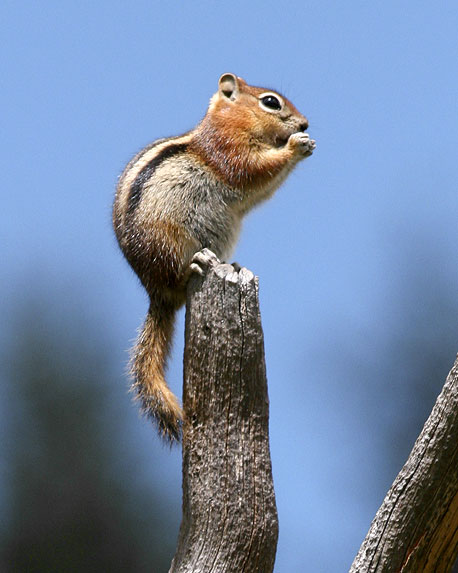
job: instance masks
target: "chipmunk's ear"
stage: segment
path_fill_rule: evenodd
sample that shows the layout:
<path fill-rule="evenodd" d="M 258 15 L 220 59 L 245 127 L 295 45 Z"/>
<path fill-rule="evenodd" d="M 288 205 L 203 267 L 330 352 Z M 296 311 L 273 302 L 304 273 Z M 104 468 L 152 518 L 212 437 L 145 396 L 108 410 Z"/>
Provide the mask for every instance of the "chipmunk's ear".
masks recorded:
<path fill-rule="evenodd" d="M 219 80 L 218 87 L 219 94 L 224 98 L 231 99 L 229 100 L 233 101 L 238 98 L 239 92 L 239 79 L 235 75 L 230 73 L 226 73 L 221 76 Z"/>

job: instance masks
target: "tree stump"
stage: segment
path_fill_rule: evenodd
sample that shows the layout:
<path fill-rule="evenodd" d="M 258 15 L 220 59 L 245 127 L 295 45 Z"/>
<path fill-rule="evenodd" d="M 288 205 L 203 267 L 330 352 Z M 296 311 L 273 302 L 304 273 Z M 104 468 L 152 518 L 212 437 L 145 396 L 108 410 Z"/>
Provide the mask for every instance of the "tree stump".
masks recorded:
<path fill-rule="evenodd" d="M 203 277 L 193 276 L 188 287 L 185 335 L 183 406 L 184 412 L 183 439 L 183 513 L 176 553 L 169 573 L 207 573 L 211 572 L 268 573 L 273 571 L 278 534 L 278 522 L 272 476 L 268 431 L 268 400 L 263 338 L 258 299 L 258 279 L 250 271 L 233 267 L 210 258 Z"/>

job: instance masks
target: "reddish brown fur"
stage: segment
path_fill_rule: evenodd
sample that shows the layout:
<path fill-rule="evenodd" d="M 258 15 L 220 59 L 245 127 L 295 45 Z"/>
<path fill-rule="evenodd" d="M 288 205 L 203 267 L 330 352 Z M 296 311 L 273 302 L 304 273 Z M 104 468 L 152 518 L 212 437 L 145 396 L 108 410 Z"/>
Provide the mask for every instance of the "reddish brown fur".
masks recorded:
<path fill-rule="evenodd" d="M 158 285 L 174 290 L 180 287 L 183 270 L 184 250 L 190 241 L 179 226 L 168 220 L 157 219 L 153 221 L 146 221 L 150 224 L 144 227 L 141 235 L 126 234 L 121 240 L 121 245 L 130 264 L 140 278 L 150 296 L 154 293 Z"/>
<path fill-rule="evenodd" d="M 166 438 L 178 440 L 180 432 L 180 422 L 182 418 L 181 408 L 175 396 L 168 387 L 164 377 L 164 370 L 172 339 L 175 307 L 167 304 L 157 305 L 152 302 L 140 336 L 132 354 L 131 369 L 135 382 L 133 386 L 138 392 L 138 397 L 146 414 L 156 419 L 161 435 Z"/>
<path fill-rule="evenodd" d="M 205 117 L 193 133 L 190 149 L 207 162 L 218 175 L 228 184 L 235 187 L 258 187 L 264 185 L 274 177 L 291 161 L 293 154 L 291 150 L 285 147 L 279 154 L 280 143 L 285 144 L 291 132 L 277 116 L 265 112 L 259 107 L 258 96 L 270 90 L 247 85 L 242 78 L 237 78 L 240 92 L 235 103 L 220 96 L 213 100 Z M 281 96 L 289 111 L 290 121 L 305 122 L 305 118 L 288 99 Z M 273 147 L 276 151 L 275 155 L 268 153 Z"/>

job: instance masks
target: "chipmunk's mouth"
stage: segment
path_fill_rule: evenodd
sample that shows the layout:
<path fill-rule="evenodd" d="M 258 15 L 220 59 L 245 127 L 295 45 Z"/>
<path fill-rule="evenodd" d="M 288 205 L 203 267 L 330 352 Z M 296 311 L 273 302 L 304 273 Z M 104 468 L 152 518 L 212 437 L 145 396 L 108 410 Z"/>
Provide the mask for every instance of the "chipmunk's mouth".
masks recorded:
<path fill-rule="evenodd" d="M 278 148 L 284 147 L 286 145 L 291 134 L 287 134 L 289 135 L 277 135 L 275 139 L 275 146 Z"/>
<path fill-rule="evenodd" d="M 304 121 L 297 123 L 294 125 L 289 125 L 287 129 L 281 133 L 277 133 L 275 136 L 274 145 L 278 148 L 284 147 L 287 143 L 291 135 L 295 133 L 301 133 L 306 132 L 309 126 L 308 122 L 304 117 Z"/>

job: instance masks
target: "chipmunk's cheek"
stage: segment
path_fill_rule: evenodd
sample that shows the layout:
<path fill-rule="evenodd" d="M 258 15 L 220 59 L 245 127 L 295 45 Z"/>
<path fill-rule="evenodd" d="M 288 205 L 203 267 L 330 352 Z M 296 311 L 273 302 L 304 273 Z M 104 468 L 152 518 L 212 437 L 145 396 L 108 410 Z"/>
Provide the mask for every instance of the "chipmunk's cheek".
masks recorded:
<path fill-rule="evenodd" d="M 281 133 L 277 133 L 275 136 L 274 145 L 278 148 L 284 147 L 287 143 L 289 139 L 292 134 L 291 132 L 285 132 Z"/>

